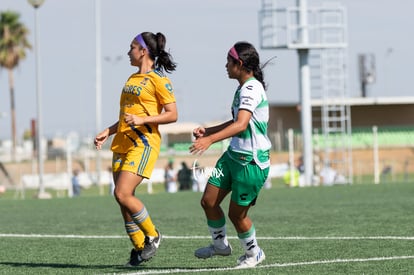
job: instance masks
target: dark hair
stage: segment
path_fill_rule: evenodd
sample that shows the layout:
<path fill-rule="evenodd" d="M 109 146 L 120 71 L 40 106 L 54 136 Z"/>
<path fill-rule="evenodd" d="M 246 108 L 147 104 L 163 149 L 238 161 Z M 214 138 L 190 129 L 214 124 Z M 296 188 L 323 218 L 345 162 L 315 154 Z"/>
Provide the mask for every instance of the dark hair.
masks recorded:
<path fill-rule="evenodd" d="M 143 32 L 141 34 L 148 48 L 149 54 L 151 59 L 155 61 L 155 66 L 157 69 L 164 70 L 169 73 L 176 69 L 176 63 L 173 62 L 172 57 L 169 52 L 165 51 L 166 38 L 163 34 L 159 32 L 155 34 L 151 32 Z"/>
<path fill-rule="evenodd" d="M 262 70 L 267 63 L 263 66 L 261 66 L 260 61 L 259 55 L 257 51 L 253 45 L 247 42 L 242 41 L 235 43 L 234 47 L 239 57 L 242 62 L 242 67 L 248 72 L 253 72 L 254 77 L 261 82 L 266 91 L 266 84 L 264 81 L 263 71 Z M 230 56 L 233 60 L 233 62 L 238 62 L 234 57 Z"/>

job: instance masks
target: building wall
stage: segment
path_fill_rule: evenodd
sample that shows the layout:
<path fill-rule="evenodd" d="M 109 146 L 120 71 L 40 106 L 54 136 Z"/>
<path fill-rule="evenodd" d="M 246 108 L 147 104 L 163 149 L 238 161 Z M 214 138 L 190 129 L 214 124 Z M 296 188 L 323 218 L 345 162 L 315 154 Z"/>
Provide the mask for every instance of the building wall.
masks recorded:
<path fill-rule="evenodd" d="M 269 132 L 274 132 L 282 130 L 285 131 L 290 128 L 295 129 L 300 129 L 300 113 L 296 107 L 290 106 L 286 106 L 282 107 L 278 106 L 271 106 L 269 113 L 270 117 L 269 118 Z"/>
<path fill-rule="evenodd" d="M 351 106 L 351 123 L 352 127 L 359 127 L 384 126 L 388 127 L 393 126 L 414 126 L 414 104 L 396 104 L 394 105 L 357 105 Z M 300 112 L 296 106 L 271 106 L 270 109 L 269 132 L 280 132 L 280 130 L 286 131 L 290 128 L 300 131 L 301 129 L 301 116 Z M 316 119 L 321 116 L 315 108 L 313 109 L 315 121 L 313 123 L 315 127 L 320 127 L 320 123 Z"/>
<path fill-rule="evenodd" d="M 362 127 L 375 125 L 378 126 L 414 126 L 414 105 L 389 105 L 385 106 L 381 105 L 375 105 L 371 106 L 352 106 L 351 111 L 352 127 Z"/>

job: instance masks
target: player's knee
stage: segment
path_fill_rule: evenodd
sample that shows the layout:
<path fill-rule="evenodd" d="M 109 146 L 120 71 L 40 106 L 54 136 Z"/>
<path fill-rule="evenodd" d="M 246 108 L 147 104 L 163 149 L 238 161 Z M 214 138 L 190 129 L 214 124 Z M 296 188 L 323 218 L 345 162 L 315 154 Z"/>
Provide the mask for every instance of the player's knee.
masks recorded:
<path fill-rule="evenodd" d="M 121 205 L 125 204 L 124 203 L 127 199 L 129 195 L 127 194 L 129 193 L 124 192 L 124 190 L 117 188 L 115 188 L 114 192 L 114 196 L 117 202 Z"/>
<path fill-rule="evenodd" d="M 203 209 L 206 209 L 206 202 L 203 198 L 200 200 L 200 204 Z"/>
<path fill-rule="evenodd" d="M 204 209 L 210 209 L 214 208 L 214 204 L 213 204 L 204 198 L 202 198 L 200 202 L 201 207 Z"/>

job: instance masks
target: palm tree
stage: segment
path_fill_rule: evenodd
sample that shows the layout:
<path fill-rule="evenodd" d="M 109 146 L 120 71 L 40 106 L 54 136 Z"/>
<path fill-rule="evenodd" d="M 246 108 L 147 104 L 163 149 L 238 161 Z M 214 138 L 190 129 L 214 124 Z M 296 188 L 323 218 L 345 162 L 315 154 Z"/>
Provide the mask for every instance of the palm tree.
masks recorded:
<path fill-rule="evenodd" d="M 12 140 L 13 147 L 12 150 L 12 159 L 16 160 L 16 146 L 17 142 L 16 131 L 16 120 L 14 82 L 13 69 L 18 66 L 19 62 L 26 57 L 26 50 L 32 48 L 27 38 L 29 31 L 19 20 L 20 15 L 18 13 L 11 11 L 6 11 L 1 13 L 0 14 L 0 67 L 3 67 L 7 69 L 8 73 L 10 92 L 11 118 Z"/>

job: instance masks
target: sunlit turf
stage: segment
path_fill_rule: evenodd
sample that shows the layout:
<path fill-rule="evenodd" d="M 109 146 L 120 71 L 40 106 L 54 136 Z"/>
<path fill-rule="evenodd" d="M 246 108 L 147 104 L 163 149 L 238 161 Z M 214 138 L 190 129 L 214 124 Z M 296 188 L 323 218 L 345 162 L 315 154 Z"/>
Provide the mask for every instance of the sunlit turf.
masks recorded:
<path fill-rule="evenodd" d="M 249 211 L 256 228 L 259 244 L 266 253 L 266 259 L 260 268 L 244 271 L 228 269 L 235 266 L 236 259 L 243 253 L 233 227 L 229 223 L 228 232 L 234 251 L 232 256 L 200 260 L 193 256 L 194 250 L 210 243 L 204 215 L 199 203 L 201 193 L 191 192 L 165 193 L 161 184 L 154 186 L 154 194 L 147 194 L 144 186 L 136 193 L 146 205 L 154 222 L 165 237 L 157 254 L 153 259 L 138 268 L 133 269 L 122 267 L 128 258 L 131 246 L 125 234 L 120 212 L 114 198 L 108 195 L 99 196 L 99 188 L 84 189 L 81 196 L 76 198 L 54 198 L 46 200 L 33 199 L 28 195 L 25 200 L 15 199 L 10 194 L 0 198 L 0 274 L 118 274 L 151 272 L 150 274 L 180 273 L 193 274 L 199 273 L 210 274 L 414 274 L 414 210 L 414 183 L 366 184 L 324 187 L 288 188 L 276 182 L 273 188 L 263 190 L 256 205 Z M 227 199 L 222 206 L 226 212 L 228 204 Z M 401 256 L 412 256 L 408 258 L 397 258 Z"/>

